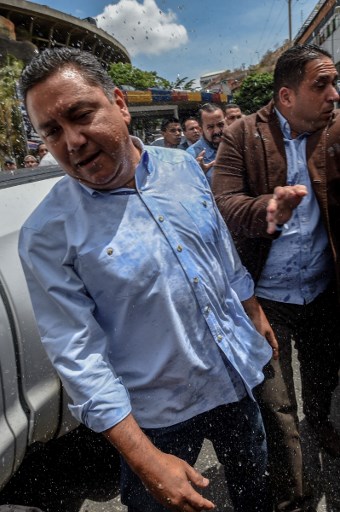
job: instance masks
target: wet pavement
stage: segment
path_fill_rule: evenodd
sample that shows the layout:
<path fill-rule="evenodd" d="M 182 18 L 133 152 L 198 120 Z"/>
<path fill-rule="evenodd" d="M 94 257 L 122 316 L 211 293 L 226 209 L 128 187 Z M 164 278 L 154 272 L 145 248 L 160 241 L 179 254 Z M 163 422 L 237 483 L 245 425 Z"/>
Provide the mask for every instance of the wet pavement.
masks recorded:
<path fill-rule="evenodd" d="M 75 431 L 54 442 L 50 443 L 41 450 L 36 450 L 27 457 L 20 469 L 0 494 L 0 504 L 12 503 L 39 507 L 44 512 L 126 512 L 127 508 L 120 503 L 118 484 L 119 480 L 119 461 L 116 451 L 101 437 L 81 427 Z M 314 504 L 319 512 L 340 512 L 340 459 L 334 459 L 318 448 L 315 437 L 300 413 L 301 423 L 301 432 L 304 454 L 306 478 L 315 497 Z M 223 480 L 223 469 L 218 463 L 210 442 L 205 442 L 196 466 L 198 470 L 210 479 L 209 490 L 204 494 L 216 504 L 216 512 L 232 512 L 233 508 L 230 504 Z M 340 385 L 333 396 L 332 420 L 340 430 Z"/>

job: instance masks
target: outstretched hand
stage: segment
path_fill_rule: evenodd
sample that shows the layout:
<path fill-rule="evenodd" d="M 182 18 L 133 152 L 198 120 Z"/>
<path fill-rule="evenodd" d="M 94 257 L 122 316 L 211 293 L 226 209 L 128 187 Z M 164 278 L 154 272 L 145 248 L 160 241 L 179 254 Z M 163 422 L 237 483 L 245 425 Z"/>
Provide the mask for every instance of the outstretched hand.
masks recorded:
<path fill-rule="evenodd" d="M 204 150 L 202 150 L 198 155 L 196 158 L 196 160 L 199 164 L 201 168 L 205 174 L 214 166 L 215 162 L 215 160 L 212 160 L 214 161 L 208 163 L 204 163 L 204 156 L 206 151 Z"/>
<path fill-rule="evenodd" d="M 291 218 L 293 210 L 299 205 L 303 198 L 303 197 L 307 195 L 307 188 L 303 185 L 291 185 L 293 186 L 275 187 L 273 196 L 269 201 L 267 208 L 267 214 L 266 218 L 267 222 L 267 232 L 271 234 L 275 233 L 278 225 L 282 225 L 287 222 Z"/>

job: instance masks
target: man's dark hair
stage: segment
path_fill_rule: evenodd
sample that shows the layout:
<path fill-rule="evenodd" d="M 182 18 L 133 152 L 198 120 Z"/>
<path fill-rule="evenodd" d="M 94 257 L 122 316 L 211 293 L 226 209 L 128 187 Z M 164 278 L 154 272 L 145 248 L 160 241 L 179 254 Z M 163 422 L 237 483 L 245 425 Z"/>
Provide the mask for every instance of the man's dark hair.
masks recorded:
<path fill-rule="evenodd" d="M 27 93 L 32 87 L 45 80 L 61 69 L 67 67 L 73 67 L 79 70 L 86 81 L 91 85 L 100 87 L 111 101 L 113 97 L 112 91 L 114 85 L 111 79 L 98 60 L 93 54 L 73 48 L 62 47 L 54 49 L 46 49 L 41 53 L 33 58 L 29 64 L 25 68 L 22 73 L 20 83 L 20 89 L 25 102 Z"/>
<path fill-rule="evenodd" d="M 198 111 L 198 121 L 201 126 L 202 126 L 202 116 L 203 112 L 212 113 L 216 111 L 217 110 L 221 110 L 223 113 L 223 109 L 219 106 L 217 104 L 211 103 L 204 103 L 206 104 L 202 105 Z"/>
<path fill-rule="evenodd" d="M 180 124 L 180 122 L 178 118 L 174 117 L 169 117 L 171 118 L 166 118 L 162 120 L 161 126 L 161 130 L 162 132 L 166 131 L 167 127 L 172 123 Z"/>
<path fill-rule="evenodd" d="M 274 100 L 277 101 L 279 90 L 283 87 L 288 87 L 293 90 L 296 91 L 303 80 L 305 76 L 305 70 L 306 66 L 310 61 L 318 59 L 324 55 L 332 60 L 332 56 L 325 50 L 314 44 L 303 44 L 294 46 L 285 51 L 279 58 L 277 61 L 274 73 Z"/>
<path fill-rule="evenodd" d="M 226 105 L 224 109 L 226 111 L 232 108 L 239 108 L 241 110 L 239 106 L 240 105 L 238 105 L 234 103 L 230 103 Z"/>
<path fill-rule="evenodd" d="M 185 131 L 186 126 L 186 122 L 189 121 L 194 121 L 198 122 L 198 121 L 197 117 L 192 116 L 188 116 L 190 117 L 187 117 L 183 119 L 181 124 L 183 132 L 184 131 Z"/>

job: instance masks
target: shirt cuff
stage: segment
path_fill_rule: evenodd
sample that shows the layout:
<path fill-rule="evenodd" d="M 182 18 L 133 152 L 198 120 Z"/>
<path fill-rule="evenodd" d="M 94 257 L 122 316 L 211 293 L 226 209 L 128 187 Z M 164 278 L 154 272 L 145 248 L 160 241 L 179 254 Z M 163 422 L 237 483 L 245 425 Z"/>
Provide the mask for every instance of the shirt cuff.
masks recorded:
<path fill-rule="evenodd" d="M 102 390 L 94 395 L 84 403 L 75 405 L 69 404 L 69 408 L 73 416 L 81 423 L 85 424 L 87 427 L 96 432 L 102 432 L 114 426 L 124 419 L 131 411 L 131 405 L 128 392 L 120 378 L 114 380 L 115 389 L 106 390 Z"/>

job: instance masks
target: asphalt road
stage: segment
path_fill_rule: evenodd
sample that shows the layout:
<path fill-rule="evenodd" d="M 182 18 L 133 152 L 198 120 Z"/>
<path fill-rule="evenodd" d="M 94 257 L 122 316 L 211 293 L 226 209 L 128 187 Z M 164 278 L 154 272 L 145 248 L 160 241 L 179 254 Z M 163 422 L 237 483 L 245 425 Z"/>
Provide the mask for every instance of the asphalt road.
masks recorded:
<path fill-rule="evenodd" d="M 81 427 L 57 441 L 50 443 L 41 450 L 34 451 L 27 457 L 19 471 L 0 494 L 0 505 L 8 503 L 39 507 L 44 512 L 126 512 L 127 508 L 120 503 L 118 486 L 119 476 L 119 461 L 116 451 L 101 437 Z M 319 512 L 340 512 L 340 460 L 332 458 L 318 449 L 315 438 L 300 413 L 301 423 L 301 433 L 305 458 L 305 466 L 306 477 L 315 497 L 315 504 Z M 210 443 L 206 441 L 196 466 L 211 481 L 209 489 L 205 494 L 217 504 L 217 512 L 232 512 L 233 508 L 230 504 L 224 484 L 222 467 L 218 463 Z M 334 393 L 332 419 L 340 430 L 340 385 Z M 297 387 L 299 390 L 299 383 L 297 378 Z"/>

